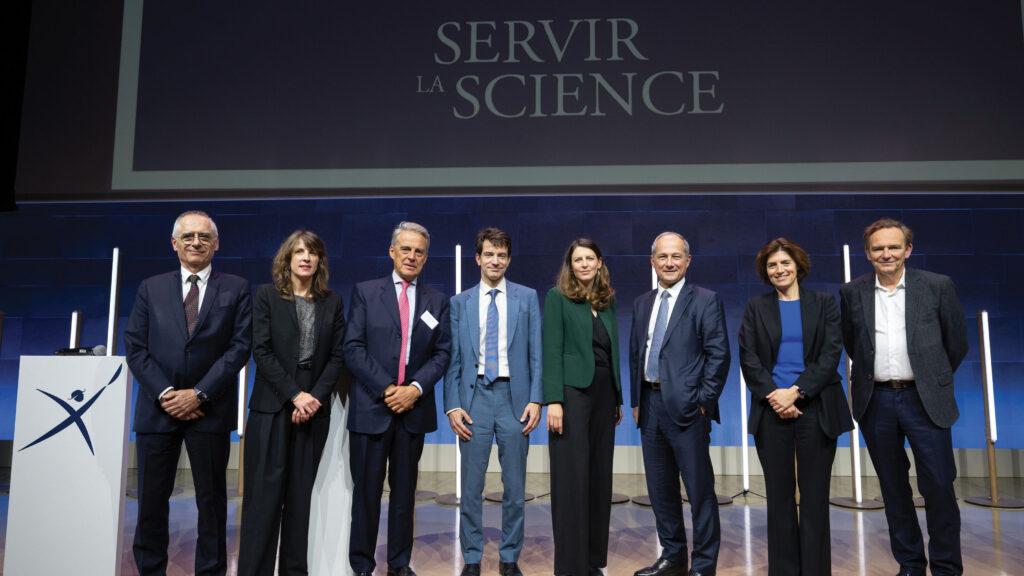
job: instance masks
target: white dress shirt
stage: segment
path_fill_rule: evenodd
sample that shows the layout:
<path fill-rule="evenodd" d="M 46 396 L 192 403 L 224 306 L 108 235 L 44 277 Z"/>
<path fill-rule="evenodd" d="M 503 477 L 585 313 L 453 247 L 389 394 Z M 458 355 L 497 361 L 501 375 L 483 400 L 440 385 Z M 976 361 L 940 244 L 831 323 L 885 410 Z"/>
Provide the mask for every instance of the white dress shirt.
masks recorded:
<path fill-rule="evenodd" d="M 889 290 L 882 286 L 877 277 L 875 281 L 875 344 L 874 381 L 905 380 L 913 380 L 914 376 L 908 353 L 906 322 L 906 270 L 893 290 Z"/>
<path fill-rule="evenodd" d="M 198 309 L 201 311 L 209 279 L 212 272 L 212 265 L 209 265 L 195 274 L 199 277 L 197 284 L 199 290 Z M 191 289 L 191 284 L 188 279 L 193 273 L 182 266 L 180 270 L 182 283 L 182 300 L 183 304 L 188 293 Z"/>
<path fill-rule="evenodd" d="M 495 296 L 495 302 L 498 314 L 498 377 L 510 377 L 508 364 L 507 303 L 507 283 L 503 277 L 497 287 L 498 292 Z M 485 371 L 486 355 L 486 335 L 487 313 L 491 298 L 489 293 L 492 288 L 482 281 L 479 285 L 479 335 L 478 376 L 483 376 Z"/>
<path fill-rule="evenodd" d="M 670 288 L 665 288 L 659 285 L 651 315 L 648 322 L 648 328 L 645 346 L 645 358 L 643 375 L 647 373 L 647 363 L 649 359 L 656 321 L 662 302 L 664 292 L 668 292 L 670 295 L 667 302 L 668 309 L 667 316 L 667 320 L 670 320 L 675 305 L 679 298 L 679 295 L 685 283 L 685 277 Z"/>

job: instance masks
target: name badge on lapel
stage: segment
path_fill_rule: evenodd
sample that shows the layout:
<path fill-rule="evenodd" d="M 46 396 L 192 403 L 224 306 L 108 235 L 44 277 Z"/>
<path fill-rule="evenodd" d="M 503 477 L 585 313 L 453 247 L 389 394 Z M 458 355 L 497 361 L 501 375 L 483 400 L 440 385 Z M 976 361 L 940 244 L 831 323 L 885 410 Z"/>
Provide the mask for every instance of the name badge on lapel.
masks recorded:
<path fill-rule="evenodd" d="M 438 324 L 438 322 L 429 311 L 425 311 L 420 317 L 423 322 L 427 325 L 429 329 L 433 330 Z"/>

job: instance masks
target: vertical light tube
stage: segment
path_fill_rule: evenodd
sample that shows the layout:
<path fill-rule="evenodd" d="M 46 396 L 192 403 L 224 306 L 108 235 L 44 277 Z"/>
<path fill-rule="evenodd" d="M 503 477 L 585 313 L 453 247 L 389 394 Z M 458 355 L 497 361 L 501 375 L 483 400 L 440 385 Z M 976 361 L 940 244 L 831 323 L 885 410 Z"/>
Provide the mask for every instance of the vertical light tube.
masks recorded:
<path fill-rule="evenodd" d="M 749 492 L 750 488 L 749 457 L 748 453 L 749 449 L 747 413 L 747 391 L 744 377 L 741 372 L 740 377 L 740 410 L 741 432 L 741 448 L 743 489 L 744 493 Z"/>
<path fill-rule="evenodd" d="M 78 309 L 72 312 L 71 319 L 69 341 L 68 348 L 74 348 L 78 347 L 80 343 L 81 325 L 81 313 Z"/>
<path fill-rule="evenodd" d="M 455 245 L 455 295 L 461 294 L 462 276 L 462 251 L 460 243 Z M 461 497 L 461 453 L 459 447 L 458 438 L 456 438 L 455 447 L 456 473 L 456 483 L 455 494 L 456 502 Z M 457 338 L 457 335 L 452 335 L 452 338 Z"/>
<path fill-rule="evenodd" d="M 855 418 L 853 421 L 853 429 L 850 434 L 850 442 L 854 496 L 855 503 L 860 504 L 863 500 L 862 493 L 859 431 L 859 427 Z M 850 282 L 851 278 L 850 250 L 848 244 L 843 244 L 843 259 L 844 271 L 843 275 L 844 283 Z M 852 361 L 848 355 L 846 355 L 846 371 L 848 384 L 852 383 Z M 848 386 L 849 401 L 852 403 L 852 386 Z"/>
<path fill-rule="evenodd" d="M 996 416 L 994 394 L 994 380 L 992 368 L 989 324 L 987 311 L 981 311 L 981 335 L 983 346 L 984 355 L 983 359 L 984 365 L 984 373 L 988 376 L 984 383 L 986 387 L 987 395 L 988 420 L 990 435 L 990 440 L 993 445 L 997 442 Z"/>
<path fill-rule="evenodd" d="M 107 356 L 114 356 L 116 351 L 117 324 L 118 314 L 118 301 L 120 274 L 120 253 L 118 247 L 114 247 L 112 255 L 111 274 L 108 319 L 108 331 L 106 347 L 107 349 Z"/>
<path fill-rule="evenodd" d="M 244 432 L 247 389 L 248 373 L 248 362 L 241 369 L 238 374 L 238 402 L 237 435 L 241 438 Z"/>

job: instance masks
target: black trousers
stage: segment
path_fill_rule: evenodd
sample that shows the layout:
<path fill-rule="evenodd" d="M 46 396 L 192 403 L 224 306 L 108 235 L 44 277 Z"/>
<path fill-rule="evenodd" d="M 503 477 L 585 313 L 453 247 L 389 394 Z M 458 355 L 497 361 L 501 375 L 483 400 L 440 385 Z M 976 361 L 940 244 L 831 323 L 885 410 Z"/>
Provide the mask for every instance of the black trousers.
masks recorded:
<path fill-rule="evenodd" d="M 812 398 L 806 405 L 796 404 L 804 414 L 796 419 L 782 419 L 771 409 L 765 410 L 755 434 L 757 453 L 764 472 L 767 495 L 767 532 L 769 576 L 807 576 L 831 574 L 829 495 L 831 472 L 836 450 L 836 439 L 825 436 L 820 425 L 820 401 Z M 799 516 L 794 493 L 798 484 L 800 492 Z M 797 462 L 794 470 L 794 454 Z"/>
<path fill-rule="evenodd" d="M 607 562 L 612 483 L 612 469 L 617 403 L 613 377 L 610 368 L 598 366 L 593 381 L 586 390 L 565 386 L 563 405 L 563 434 L 550 434 L 549 449 L 551 476 L 551 507 L 553 530 L 555 575 L 587 576 L 593 568 L 604 568 Z"/>
<path fill-rule="evenodd" d="M 230 434 L 226 432 L 197 432 L 186 428 L 170 433 L 136 433 L 136 443 L 138 466 L 138 521 L 133 544 L 134 559 L 141 576 L 157 576 L 165 574 L 168 561 L 169 527 L 169 499 L 172 493 L 182 441 L 185 445 L 189 457 L 196 496 L 198 523 L 194 570 L 197 576 L 224 576 L 227 568 L 226 539 L 227 506 L 226 491 L 226 470 L 230 448 Z"/>
<path fill-rule="evenodd" d="M 352 521 L 350 536 L 349 558 L 353 572 L 372 572 L 376 565 L 375 554 L 385 473 L 390 487 L 388 516 L 387 559 L 389 568 L 395 569 L 409 566 L 414 539 L 415 499 L 419 460 L 423 450 L 425 435 L 421 433 L 411 433 L 406 429 L 401 416 L 393 416 L 387 430 L 379 435 L 350 432 L 350 461 L 353 478 Z"/>
<path fill-rule="evenodd" d="M 297 426 L 290 422 L 293 408 L 290 403 L 286 408 L 271 414 L 251 411 L 247 422 L 244 465 L 245 495 L 242 506 L 238 567 L 238 576 L 273 576 L 275 567 L 275 559 L 279 558 L 279 575 L 308 575 L 307 558 L 311 492 L 329 429 L 329 411 L 323 406 L 310 421 Z M 278 556 L 278 539 L 280 535 L 280 552 Z"/>

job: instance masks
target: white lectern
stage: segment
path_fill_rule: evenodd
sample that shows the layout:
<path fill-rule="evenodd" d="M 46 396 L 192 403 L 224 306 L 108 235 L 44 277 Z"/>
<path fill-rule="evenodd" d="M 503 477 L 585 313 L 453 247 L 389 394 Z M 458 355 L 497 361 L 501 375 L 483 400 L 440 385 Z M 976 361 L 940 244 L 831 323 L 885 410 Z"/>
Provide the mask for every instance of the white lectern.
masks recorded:
<path fill-rule="evenodd" d="M 21 358 L 16 413 L 4 572 L 10 576 L 50 574 L 105 575 L 120 574 L 125 495 L 130 387 L 129 372 L 124 357 L 80 357 L 26 356 Z"/>

